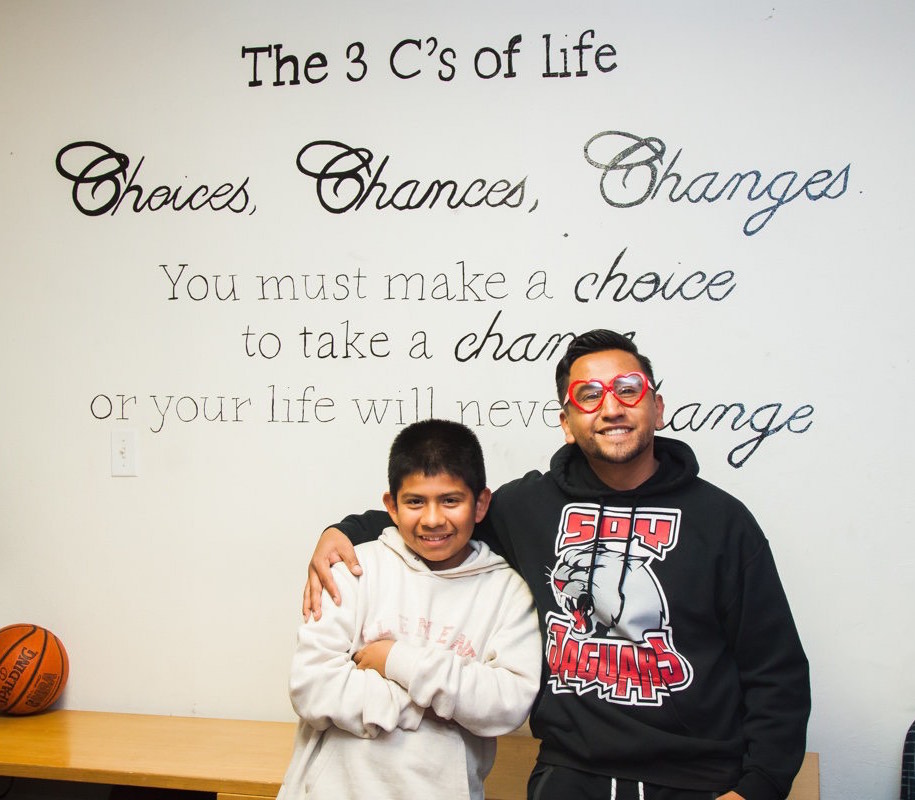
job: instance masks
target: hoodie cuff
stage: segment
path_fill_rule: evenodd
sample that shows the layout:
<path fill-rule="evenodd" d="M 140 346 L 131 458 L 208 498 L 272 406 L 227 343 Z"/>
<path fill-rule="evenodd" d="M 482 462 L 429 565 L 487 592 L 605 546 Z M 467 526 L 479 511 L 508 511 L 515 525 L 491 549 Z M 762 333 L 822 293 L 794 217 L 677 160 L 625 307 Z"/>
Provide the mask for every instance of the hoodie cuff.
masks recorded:
<path fill-rule="evenodd" d="M 401 641 L 396 641 L 389 652 L 384 667 L 386 677 L 407 689 L 416 663 L 416 658 L 414 652 L 415 648 Z"/>
<path fill-rule="evenodd" d="M 759 772 L 755 771 L 751 771 L 743 774 L 734 789 L 745 800 L 781 800 L 785 795 L 779 792 L 771 782 Z"/>

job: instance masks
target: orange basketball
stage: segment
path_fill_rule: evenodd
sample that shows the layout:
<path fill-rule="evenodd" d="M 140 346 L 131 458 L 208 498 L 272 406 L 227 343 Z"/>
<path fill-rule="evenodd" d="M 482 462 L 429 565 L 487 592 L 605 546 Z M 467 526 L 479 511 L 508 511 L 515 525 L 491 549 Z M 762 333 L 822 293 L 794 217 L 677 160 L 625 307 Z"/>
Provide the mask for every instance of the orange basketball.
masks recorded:
<path fill-rule="evenodd" d="M 14 624 L 0 629 L 0 712 L 15 715 L 23 715 L 39 712 L 51 706 L 60 696 L 67 681 L 69 666 L 67 653 L 59 639 L 47 629 L 32 624 Z"/>

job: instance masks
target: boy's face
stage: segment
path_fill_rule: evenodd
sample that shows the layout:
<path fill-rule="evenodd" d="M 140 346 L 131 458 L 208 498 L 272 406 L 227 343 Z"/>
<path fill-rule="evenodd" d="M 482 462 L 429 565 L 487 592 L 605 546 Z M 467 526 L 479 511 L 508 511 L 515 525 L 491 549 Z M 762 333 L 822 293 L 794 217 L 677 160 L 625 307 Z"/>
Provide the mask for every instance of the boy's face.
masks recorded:
<path fill-rule="evenodd" d="M 475 524 L 483 519 L 489 506 L 491 491 L 485 488 L 475 500 L 471 490 L 463 480 L 445 473 L 432 476 L 414 473 L 405 477 L 395 499 L 388 491 L 382 499 L 407 546 L 421 558 L 433 570 L 450 569 L 462 563 L 472 550 L 469 544 Z"/>

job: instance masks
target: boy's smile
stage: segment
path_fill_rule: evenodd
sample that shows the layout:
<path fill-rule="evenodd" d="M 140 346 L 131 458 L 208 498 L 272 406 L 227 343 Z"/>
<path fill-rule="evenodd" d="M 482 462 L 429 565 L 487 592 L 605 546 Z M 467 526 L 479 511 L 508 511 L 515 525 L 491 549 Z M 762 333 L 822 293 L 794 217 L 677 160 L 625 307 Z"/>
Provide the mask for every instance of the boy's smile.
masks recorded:
<path fill-rule="evenodd" d="M 487 511 L 491 494 L 488 489 L 484 489 L 476 500 L 464 480 L 445 473 L 430 476 L 414 473 L 405 477 L 395 498 L 388 492 L 383 496 L 384 504 L 407 546 L 421 558 L 433 570 L 449 569 L 461 564 L 472 551 L 469 542 L 476 523 L 482 520 Z"/>

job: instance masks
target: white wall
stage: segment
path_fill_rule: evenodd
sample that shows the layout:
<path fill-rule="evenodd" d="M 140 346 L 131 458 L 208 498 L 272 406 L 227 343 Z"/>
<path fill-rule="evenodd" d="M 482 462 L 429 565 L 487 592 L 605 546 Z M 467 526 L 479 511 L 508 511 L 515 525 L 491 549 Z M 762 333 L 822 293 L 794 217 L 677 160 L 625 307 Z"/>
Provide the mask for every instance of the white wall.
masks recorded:
<path fill-rule="evenodd" d="M 4 471 L 0 487 L 0 624 L 32 620 L 59 633 L 73 660 L 66 707 L 290 720 L 285 681 L 307 559 L 318 530 L 344 513 L 379 504 L 386 451 L 400 418 L 362 422 L 368 399 L 402 400 L 403 422 L 411 421 L 416 386 L 425 417 L 430 386 L 436 415 L 458 417 L 458 403 L 509 401 L 479 427 L 494 485 L 545 461 L 561 440 L 549 403 L 554 360 L 457 360 L 454 347 L 465 334 L 485 332 L 495 315 L 505 339 L 605 327 L 634 332 L 663 379 L 669 417 L 682 429 L 691 404 L 743 403 L 749 411 L 781 403 L 772 433 L 748 456 L 751 427 L 677 431 L 699 454 L 704 475 L 748 502 L 770 537 L 811 662 L 814 696 L 808 748 L 821 752 L 823 797 L 837 800 L 897 797 L 901 742 L 915 710 L 907 669 L 915 657 L 911 627 L 913 546 L 908 401 L 911 388 L 911 157 L 914 8 L 895 2 L 696 3 L 428 3 L 293 2 L 0 2 L 0 327 L 4 388 L 0 395 Z M 815 196 L 848 165 L 847 178 L 814 203 L 804 195 L 784 205 L 752 236 L 743 227 L 770 199 L 670 203 L 670 181 L 657 198 L 629 208 L 612 207 L 601 196 L 601 171 L 584 159 L 585 142 L 607 130 L 661 139 L 683 180 L 720 172 L 709 194 L 736 172 L 760 170 L 763 188 L 781 172 L 797 171 L 793 192 L 820 170 Z M 521 207 L 326 212 L 317 201 L 315 182 L 295 167 L 300 149 L 322 139 L 370 149 L 389 186 L 438 178 L 526 181 Z M 248 183 L 245 211 L 131 210 L 134 195 L 99 217 L 81 213 L 54 161 L 67 144 L 93 140 L 127 156 L 146 197 L 154 188 Z M 605 275 L 624 249 L 618 268 L 630 276 L 734 273 L 725 298 L 576 301 L 574 285 L 586 273 Z M 322 83 L 273 86 L 275 62 L 261 55 L 258 88 L 244 48 L 278 43 L 301 60 L 321 51 L 328 62 Z M 386 334 L 385 357 L 330 357 L 317 332 L 302 353 L 301 328 L 340 335 L 347 324 L 365 335 Z M 459 291 L 459 261 L 470 272 L 505 276 L 489 286 L 498 300 L 432 299 L 437 274 Z M 305 423 L 270 422 L 270 385 L 286 397 L 328 398 L 317 421 L 310 403 Z M 551 34 L 552 66 L 588 31 L 587 76 L 546 78 L 544 34 Z M 501 54 L 519 33 L 512 78 L 476 76 L 473 55 L 488 46 Z M 111 477 L 110 437 L 134 433 L 140 476 Z M 426 299 L 385 299 L 385 275 L 421 271 L 429 281 Z M 308 300 L 301 275 L 350 275 L 347 299 Z M 189 421 L 202 396 L 242 401 L 239 421 Z M 300 299 L 260 301 L 258 275 L 296 275 Z M 624 190 L 611 172 L 604 189 L 617 202 L 643 194 L 648 169 L 634 169 Z M 388 65 L 394 44 L 415 37 L 426 52 L 402 48 L 394 65 L 420 75 L 400 80 Z M 363 43 L 368 72 L 360 82 L 344 54 L 351 43 Z M 246 355 L 246 329 L 266 346 L 282 342 L 276 358 Z M 621 137 L 604 137 L 589 152 L 605 164 L 623 146 Z M 593 54 L 604 42 L 616 48 L 616 70 L 600 73 Z M 87 166 L 95 151 L 77 148 L 61 159 L 72 174 Z M 76 195 L 85 209 L 102 207 L 112 183 Z M 453 48 L 454 79 L 437 79 L 441 48 Z M 419 331 L 425 333 L 427 359 L 409 349 Z M 772 407 L 757 412 L 753 424 L 763 431 Z M 494 63 L 492 52 L 481 52 L 480 70 Z"/>

